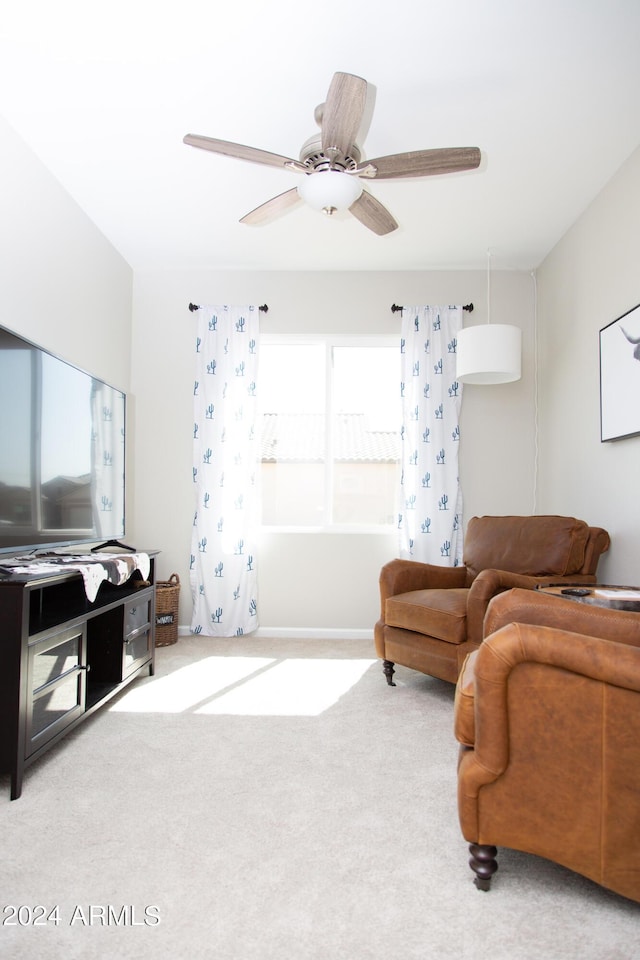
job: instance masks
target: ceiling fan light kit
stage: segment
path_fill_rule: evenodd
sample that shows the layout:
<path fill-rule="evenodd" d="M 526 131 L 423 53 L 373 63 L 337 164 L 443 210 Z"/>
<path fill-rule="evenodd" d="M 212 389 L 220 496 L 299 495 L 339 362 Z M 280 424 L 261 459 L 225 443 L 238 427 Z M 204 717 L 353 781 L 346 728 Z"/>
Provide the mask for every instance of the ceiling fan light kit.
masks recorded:
<path fill-rule="evenodd" d="M 398 224 L 381 202 L 362 186 L 361 179 L 368 181 L 441 175 L 476 169 L 482 160 L 478 147 L 446 148 L 405 152 L 361 162 L 362 151 L 356 141 L 365 113 L 368 85 L 364 79 L 347 73 L 335 72 L 325 102 L 316 107 L 314 114 L 321 133 L 306 140 L 297 160 L 252 147 L 189 133 L 182 140 L 188 145 L 220 154 L 305 175 L 301 185 L 272 198 L 242 217 L 240 222 L 252 225 L 267 224 L 302 201 L 329 214 L 346 209 L 366 227 L 377 235 L 385 235 L 398 228 Z"/>
<path fill-rule="evenodd" d="M 298 187 L 298 193 L 307 204 L 314 209 L 323 211 L 326 215 L 330 215 L 338 211 L 348 210 L 363 192 L 363 185 L 358 179 L 346 173 L 333 170 L 328 170 L 324 172 L 306 175 Z"/>

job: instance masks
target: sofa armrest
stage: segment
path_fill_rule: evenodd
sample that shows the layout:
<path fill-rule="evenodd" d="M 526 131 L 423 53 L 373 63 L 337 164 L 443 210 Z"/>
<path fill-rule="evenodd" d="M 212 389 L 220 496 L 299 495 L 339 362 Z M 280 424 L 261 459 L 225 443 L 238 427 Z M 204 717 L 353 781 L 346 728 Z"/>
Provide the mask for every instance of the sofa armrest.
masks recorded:
<path fill-rule="evenodd" d="M 466 586 L 467 572 L 465 566 L 449 567 L 402 559 L 395 559 L 382 566 L 379 579 L 381 603 L 382 607 L 381 615 L 384 620 L 384 605 L 387 598 L 392 596 L 417 590 L 447 588 L 458 588 Z"/>
<path fill-rule="evenodd" d="M 585 635 L 593 635 L 640 647 L 640 617 L 638 613 L 586 604 L 531 590 L 515 589 L 501 594 L 490 601 L 484 621 L 485 637 L 512 622 L 535 624 L 558 628 Z"/>

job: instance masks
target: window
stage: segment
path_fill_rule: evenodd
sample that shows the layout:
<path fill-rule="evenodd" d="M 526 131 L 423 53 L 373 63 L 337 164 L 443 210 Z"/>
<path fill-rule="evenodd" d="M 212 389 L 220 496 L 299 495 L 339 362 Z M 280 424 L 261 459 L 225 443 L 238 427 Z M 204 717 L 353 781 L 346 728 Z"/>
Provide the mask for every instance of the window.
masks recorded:
<path fill-rule="evenodd" d="M 260 388 L 262 423 L 262 465 L 261 470 L 263 523 L 270 526 L 319 527 L 385 526 L 394 523 L 396 486 L 400 441 L 400 344 L 388 338 L 279 339 L 264 336 L 260 351 Z"/>

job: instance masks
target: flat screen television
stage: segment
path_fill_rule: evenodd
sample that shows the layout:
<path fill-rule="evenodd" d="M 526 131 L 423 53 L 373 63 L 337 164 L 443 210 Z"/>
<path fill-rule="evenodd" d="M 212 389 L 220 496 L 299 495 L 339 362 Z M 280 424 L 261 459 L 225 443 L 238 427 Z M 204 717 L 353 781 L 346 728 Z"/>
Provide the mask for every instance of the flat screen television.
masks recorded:
<path fill-rule="evenodd" d="M 5 328 L 0 326 L 0 554 L 18 555 L 34 551 L 43 552 L 65 546 L 117 541 L 125 535 L 125 460 L 126 394 Z"/>

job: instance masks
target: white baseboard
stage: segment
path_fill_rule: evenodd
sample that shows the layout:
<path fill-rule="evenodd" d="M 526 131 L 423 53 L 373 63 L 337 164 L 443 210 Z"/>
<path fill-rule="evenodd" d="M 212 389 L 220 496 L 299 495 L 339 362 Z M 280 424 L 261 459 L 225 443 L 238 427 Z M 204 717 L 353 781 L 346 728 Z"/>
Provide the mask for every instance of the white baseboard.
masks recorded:
<path fill-rule="evenodd" d="M 308 627 L 291 628 L 261 627 L 250 636 L 260 639 L 280 638 L 285 639 L 310 639 L 335 641 L 340 640 L 368 640 L 373 641 L 373 629 L 307 628 Z M 188 626 L 179 626 L 178 631 L 179 635 L 190 635 L 191 631 Z"/>
<path fill-rule="evenodd" d="M 323 628 L 284 628 L 264 627 L 257 630 L 255 636 L 261 638 L 307 639 L 328 640 L 373 640 L 373 629 Z"/>

